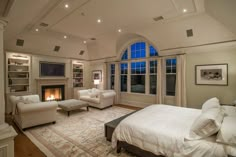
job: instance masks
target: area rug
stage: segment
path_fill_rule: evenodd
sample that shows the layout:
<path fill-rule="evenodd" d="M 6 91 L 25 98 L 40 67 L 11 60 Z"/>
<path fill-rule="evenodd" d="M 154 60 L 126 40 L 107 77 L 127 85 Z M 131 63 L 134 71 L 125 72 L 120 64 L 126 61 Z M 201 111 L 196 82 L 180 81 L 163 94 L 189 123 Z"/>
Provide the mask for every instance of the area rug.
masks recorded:
<path fill-rule="evenodd" d="M 90 108 L 90 112 L 84 111 L 78 111 L 72 112 L 69 118 L 66 113 L 60 110 L 57 113 L 57 120 L 56 124 L 45 125 L 32 128 L 25 131 L 24 134 L 31 139 L 32 142 L 48 157 L 119 157 L 131 157 L 132 155 L 124 151 L 118 154 L 117 155 L 116 150 L 111 147 L 111 142 L 106 141 L 104 134 L 104 124 L 112 120 L 120 117 L 134 111 L 129 109 L 118 107 L 113 107 L 101 110 Z"/>

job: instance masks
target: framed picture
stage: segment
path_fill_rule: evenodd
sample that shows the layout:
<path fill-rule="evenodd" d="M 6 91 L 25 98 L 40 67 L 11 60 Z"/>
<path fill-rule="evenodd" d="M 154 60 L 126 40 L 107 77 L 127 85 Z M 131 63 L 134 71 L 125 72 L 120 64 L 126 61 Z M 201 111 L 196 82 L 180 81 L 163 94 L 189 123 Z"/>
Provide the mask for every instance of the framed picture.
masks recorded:
<path fill-rule="evenodd" d="M 196 65 L 195 68 L 195 84 L 198 85 L 222 85 L 227 86 L 228 84 L 228 64 L 210 64 L 208 65 Z"/>
<path fill-rule="evenodd" d="M 95 70 L 92 72 L 93 80 L 100 80 L 101 83 L 102 81 L 102 71 L 100 70 Z"/>

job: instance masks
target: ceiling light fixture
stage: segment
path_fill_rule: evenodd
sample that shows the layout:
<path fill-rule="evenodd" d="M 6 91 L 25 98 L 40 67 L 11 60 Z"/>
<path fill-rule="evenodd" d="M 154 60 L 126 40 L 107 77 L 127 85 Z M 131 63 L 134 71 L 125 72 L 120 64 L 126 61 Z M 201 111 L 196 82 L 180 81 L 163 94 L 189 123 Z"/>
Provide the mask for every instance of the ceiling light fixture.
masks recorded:
<path fill-rule="evenodd" d="M 118 29 L 118 32 L 121 33 L 122 31 L 122 29 Z"/>
<path fill-rule="evenodd" d="M 68 36 L 64 35 L 64 39 L 67 39 L 67 37 Z"/>
<path fill-rule="evenodd" d="M 85 44 L 88 42 L 84 41 L 82 42 Z"/>
<path fill-rule="evenodd" d="M 187 9 L 183 9 L 183 13 L 186 13 L 187 11 Z"/>
<path fill-rule="evenodd" d="M 37 28 L 34 30 L 37 32 L 40 30 Z"/>
<path fill-rule="evenodd" d="M 101 23 L 102 22 L 101 19 L 97 19 L 97 23 Z"/>
<path fill-rule="evenodd" d="M 69 5 L 67 4 L 64 5 L 65 8 L 69 8 Z"/>

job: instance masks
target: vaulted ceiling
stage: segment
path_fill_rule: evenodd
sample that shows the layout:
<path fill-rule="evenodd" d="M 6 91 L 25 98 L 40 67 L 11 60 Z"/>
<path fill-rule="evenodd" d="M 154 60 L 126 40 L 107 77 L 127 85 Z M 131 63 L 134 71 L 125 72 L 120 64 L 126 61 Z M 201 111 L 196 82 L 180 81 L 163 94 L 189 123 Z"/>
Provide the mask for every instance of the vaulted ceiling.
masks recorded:
<path fill-rule="evenodd" d="M 225 34 L 222 40 L 229 40 L 235 38 L 235 32 L 228 30 L 226 26 L 211 17 L 205 13 L 205 9 L 204 0 L 39 0 L 35 1 L 29 0 L 14 1 L 7 17 L 1 17 L 8 22 L 5 33 L 5 46 L 7 50 L 49 55 L 85 59 L 93 59 L 116 55 L 117 47 L 117 42 L 119 38 L 124 38 L 125 34 L 134 33 L 142 36 L 148 39 L 161 49 L 169 48 L 173 46 L 187 45 L 191 43 L 189 40 L 183 43 L 174 41 L 175 44 L 164 43 L 172 40 L 171 34 L 179 34 L 181 40 L 185 40 L 186 29 L 192 29 L 202 20 L 203 22 L 212 21 L 210 25 L 215 24 L 220 25 L 216 27 Z M 21 47 L 15 45 L 17 39 L 21 39 L 25 40 L 25 45 Z M 210 11 L 215 9 L 211 7 L 214 2 L 209 0 L 206 4 Z M 56 45 L 61 47 L 59 52 L 52 51 Z M 79 51 L 85 51 L 84 55 L 79 55 Z M 199 25 L 198 29 L 202 29 L 203 25 Z M 227 5 L 223 10 L 227 12 Z M 219 14 L 210 12 L 216 16 Z M 168 31 L 166 35 L 161 33 Z M 96 21 L 100 19 L 100 24 Z M 202 39 L 198 36 L 197 40 Z M 226 22 L 224 22 L 229 25 L 233 25 Z M 117 31 L 121 28 L 121 32 Z M 222 35 L 220 33 L 217 37 Z M 154 37 L 153 35 L 160 37 Z"/>

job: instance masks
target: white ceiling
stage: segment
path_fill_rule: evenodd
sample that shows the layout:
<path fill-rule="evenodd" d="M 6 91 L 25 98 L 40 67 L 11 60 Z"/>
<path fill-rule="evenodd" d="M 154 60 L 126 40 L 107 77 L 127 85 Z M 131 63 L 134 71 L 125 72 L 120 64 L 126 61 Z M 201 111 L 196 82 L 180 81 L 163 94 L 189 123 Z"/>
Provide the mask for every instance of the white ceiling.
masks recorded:
<path fill-rule="evenodd" d="M 114 45 L 120 34 L 125 33 L 138 33 L 150 28 L 154 29 L 158 29 L 160 23 L 162 23 L 162 29 L 170 23 L 174 21 L 180 21 L 189 18 L 191 21 L 191 17 L 204 13 L 205 9 L 204 4 L 204 0 L 39 0 L 35 1 L 31 0 L 16 0 L 13 5 L 7 17 L 2 18 L 8 22 L 5 33 L 5 48 L 12 50 L 16 50 L 36 52 L 44 54 L 50 53 L 51 54 L 55 45 L 61 45 L 63 52 L 59 55 L 61 56 L 80 58 L 83 56 L 77 56 L 77 52 L 83 50 L 88 51 L 83 42 L 85 39 L 89 45 L 93 44 L 93 51 L 94 50 L 98 49 L 102 51 L 114 51 L 117 49 Z M 15 46 L 15 40 L 18 38 L 25 39 L 27 44 L 22 48 Z M 153 18 L 157 17 L 161 16 L 165 19 L 161 21 L 154 21 Z M 49 25 L 45 27 L 40 26 L 40 23 L 45 23 Z M 102 23 L 97 23 L 98 18 L 102 19 Z M 96 38 L 98 41 L 91 41 L 90 38 Z M 69 5 L 69 9 L 64 7 L 65 3 Z M 68 39 L 63 39 L 64 34 L 68 36 Z M 103 46 L 97 49 L 95 45 L 100 45 L 99 44 Z M 116 31 L 121 27 L 122 33 Z M 180 28 L 179 31 L 183 33 L 185 30 Z M 183 13 L 183 9 L 187 9 L 187 13 Z M 37 27 L 40 32 L 34 32 Z M 185 23 L 193 28 L 188 22 Z M 109 41 L 113 42 L 110 45 Z M 151 33 L 150 30 L 147 35 Z M 171 34 L 167 35 L 171 37 Z"/>
<path fill-rule="evenodd" d="M 116 31 L 120 28 L 124 31 L 128 32 L 130 30 L 136 29 L 140 27 L 144 27 L 156 23 L 152 19 L 159 16 L 163 16 L 165 20 L 184 15 L 182 11 L 185 8 L 189 11 L 185 14 L 196 13 L 196 3 L 192 0 L 37 0 L 37 2 L 30 0 L 23 0 L 19 1 L 16 1 L 7 20 L 9 21 L 9 25 L 6 31 L 7 40 L 16 34 L 25 31 L 34 31 L 36 27 L 43 31 L 57 32 L 78 37 L 78 39 L 87 39 L 108 33 Z M 49 24 L 49 26 L 44 28 L 39 25 L 43 22 Z M 99 24 L 96 22 L 99 17 L 103 22 Z M 69 4 L 69 8 L 64 7 L 65 4 Z M 20 27 L 17 33 L 16 27 Z"/>

